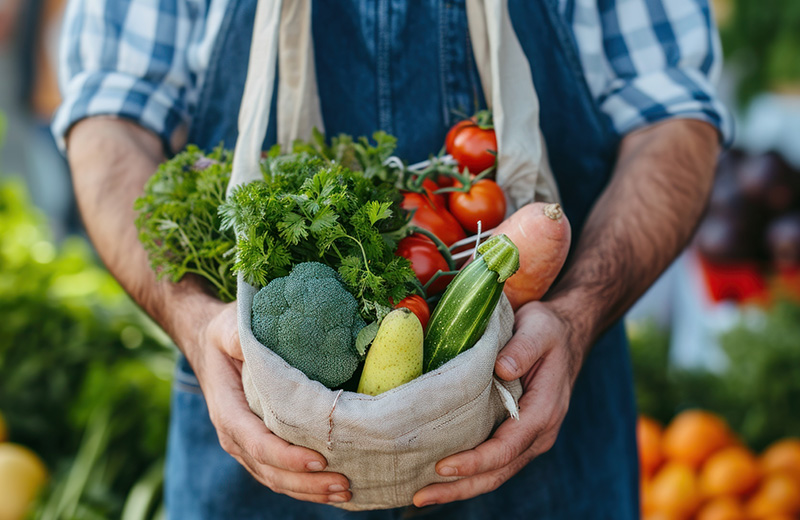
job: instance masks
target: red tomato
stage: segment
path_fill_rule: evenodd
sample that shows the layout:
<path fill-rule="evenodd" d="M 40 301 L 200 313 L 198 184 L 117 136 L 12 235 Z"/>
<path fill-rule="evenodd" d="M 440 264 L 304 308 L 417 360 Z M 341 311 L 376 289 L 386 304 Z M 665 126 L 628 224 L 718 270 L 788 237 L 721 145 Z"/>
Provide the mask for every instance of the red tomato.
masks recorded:
<path fill-rule="evenodd" d="M 426 194 L 431 201 L 433 202 L 435 209 L 446 209 L 447 199 L 444 193 L 437 194 L 433 193 L 441 188 L 437 183 L 430 179 L 425 179 L 422 184 Z"/>
<path fill-rule="evenodd" d="M 454 148 L 454 142 L 456 137 L 461 130 L 466 127 L 476 125 L 475 121 L 472 119 L 465 119 L 459 121 L 450 128 L 446 135 L 445 144 L 445 148 L 448 153 L 451 153 Z"/>
<path fill-rule="evenodd" d="M 449 206 L 452 214 L 468 233 L 476 234 L 478 230 L 478 220 L 482 221 L 482 230 L 485 231 L 494 228 L 505 220 L 506 206 L 506 201 L 504 193 L 497 183 L 489 179 L 482 179 L 472 184 L 468 192 L 461 192 L 457 191 L 449 193 Z"/>
<path fill-rule="evenodd" d="M 481 128 L 475 121 L 466 120 L 458 123 L 451 128 L 446 138 L 446 151 L 458 162 L 460 169 L 467 168 L 472 173 L 478 174 L 494 165 L 496 160 L 497 146 L 495 131 L 490 128 Z"/>
<path fill-rule="evenodd" d="M 398 303 L 394 308 L 402 308 L 404 307 L 412 311 L 418 318 L 424 331 L 426 329 L 430 316 L 430 309 L 425 299 L 418 295 L 414 294 L 405 298 Z"/>
<path fill-rule="evenodd" d="M 440 188 L 444 188 L 451 187 L 455 184 L 456 180 L 452 177 L 444 175 L 439 174 L 436 179 L 436 183 Z"/>
<path fill-rule="evenodd" d="M 416 211 L 411 221 L 412 224 L 431 232 L 448 246 L 459 240 L 464 239 L 466 235 L 457 220 L 444 207 L 440 208 L 434 208 L 430 201 L 422 194 L 411 192 L 405 192 L 403 196 L 402 208 L 408 211 L 415 209 Z"/>
<path fill-rule="evenodd" d="M 412 269 L 423 285 L 429 281 L 436 272 L 449 270 L 448 264 L 433 242 L 424 236 L 412 234 L 399 242 L 395 254 L 410 260 Z M 428 294 L 434 294 L 443 291 L 453 276 L 444 276 L 437 279 L 428 289 Z"/>

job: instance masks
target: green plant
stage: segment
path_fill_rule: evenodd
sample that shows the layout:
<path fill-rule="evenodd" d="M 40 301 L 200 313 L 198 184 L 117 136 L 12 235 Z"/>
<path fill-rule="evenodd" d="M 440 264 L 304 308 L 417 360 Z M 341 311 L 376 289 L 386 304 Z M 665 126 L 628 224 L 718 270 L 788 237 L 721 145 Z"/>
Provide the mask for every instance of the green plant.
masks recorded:
<path fill-rule="evenodd" d="M 55 245 L 41 216 L 31 206 L 20 181 L 6 180 L 0 182 L 0 303 L 0 409 L 7 418 L 12 439 L 37 451 L 51 469 L 53 478 L 34 517 L 54 520 L 70 519 L 119 518 L 130 490 L 141 480 L 151 466 L 163 458 L 168 420 L 170 380 L 175 355 L 165 336 L 134 305 L 107 272 L 100 267 L 85 240 L 75 237 Z"/>
<path fill-rule="evenodd" d="M 328 266 L 315 262 L 305 262 L 295 265 L 288 276 L 274 279 L 254 296 L 252 310 L 252 328 L 254 336 L 264 345 L 311 378 L 331 388 L 338 388 L 352 377 L 362 359 L 355 346 L 356 337 L 365 325 L 358 312 L 359 306 L 355 298 L 342 285 L 336 272 Z"/>
<path fill-rule="evenodd" d="M 797 49 L 800 49 L 800 4 L 795 0 L 765 0 L 761 2 L 753 2 L 749 0 L 731 0 L 732 6 L 730 19 L 721 29 L 723 47 L 728 58 L 735 63 L 741 74 L 739 85 L 740 100 L 745 102 L 761 91 L 800 80 L 800 61 L 797 56 Z"/>
<path fill-rule="evenodd" d="M 160 166 L 158 170 L 147 182 L 142 196 L 136 200 L 134 208 L 138 213 L 136 220 L 140 240 L 148 254 L 151 266 L 158 276 L 176 282 L 188 274 L 198 275 L 209 282 L 221 300 L 228 302 L 235 300 L 236 282 L 232 269 L 235 238 L 231 230 L 222 230 L 218 209 L 224 199 L 232 168 L 232 155 L 219 147 L 206 156 L 197 147 L 189 146 L 186 150 Z"/>
<path fill-rule="evenodd" d="M 398 301 L 407 295 L 414 276 L 408 260 L 395 256 L 396 236 L 407 222 L 399 207 L 400 194 L 391 183 L 373 179 L 339 165 L 329 165 L 321 159 L 305 154 L 295 154 L 268 159 L 265 164 L 264 181 L 256 181 L 236 188 L 220 209 L 224 228 L 235 230 L 238 239 L 234 269 L 244 275 L 245 280 L 256 286 L 264 286 L 274 278 L 286 276 L 295 264 L 311 261 L 321 262 L 336 269 L 345 285 L 361 304 L 362 318 L 373 319 L 384 309 L 390 307 L 390 300 Z"/>

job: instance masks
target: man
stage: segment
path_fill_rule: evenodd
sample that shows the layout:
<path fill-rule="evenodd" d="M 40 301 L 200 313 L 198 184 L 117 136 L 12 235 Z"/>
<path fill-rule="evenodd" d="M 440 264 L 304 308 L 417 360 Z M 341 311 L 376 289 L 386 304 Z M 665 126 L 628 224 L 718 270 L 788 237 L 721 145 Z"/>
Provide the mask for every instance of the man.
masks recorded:
<path fill-rule="evenodd" d="M 498 359 L 496 371 L 501 378 L 523 378 L 520 421 L 506 421 L 484 445 L 439 461 L 438 473 L 463 479 L 422 489 L 414 496 L 415 509 L 354 513 L 353 518 L 392 518 L 415 515 L 443 518 L 638 518 L 638 482 L 630 369 L 620 317 L 682 249 L 699 219 L 709 190 L 720 138 L 728 136 L 727 119 L 709 84 L 719 68 L 717 38 L 707 4 L 696 0 L 509 1 L 510 17 L 529 62 L 542 107 L 541 122 L 550 160 L 577 243 L 561 279 L 543 301 L 528 303 L 517 312 L 515 334 Z M 171 518 L 348 518 L 352 515 L 321 504 L 348 501 L 352 496 L 346 476 L 326 472 L 324 456 L 277 439 L 248 408 L 242 392 L 235 309 L 213 300 L 194 279 L 175 284 L 156 282 L 136 238 L 131 204 L 158 164 L 188 141 L 207 148 L 222 142 L 232 148 L 249 47 L 255 1 L 181 0 L 143 1 L 75 0 L 69 5 L 62 58 L 65 101 L 54 123 L 54 133 L 66 142 L 78 198 L 91 238 L 109 268 L 142 307 L 164 327 L 184 354 L 177 374 L 168 458 L 166 499 Z M 463 0 L 386 1 L 320 0 L 314 3 L 313 33 L 322 112 L 328 132 L 367 135 L 379 127 L 399 137 L 398 154 L 411 162 L 439 149 L 455 109 L 469 111 L 482 100 L 471 55 Z M 264 145 L 275 142 L 274 120 Z"/>

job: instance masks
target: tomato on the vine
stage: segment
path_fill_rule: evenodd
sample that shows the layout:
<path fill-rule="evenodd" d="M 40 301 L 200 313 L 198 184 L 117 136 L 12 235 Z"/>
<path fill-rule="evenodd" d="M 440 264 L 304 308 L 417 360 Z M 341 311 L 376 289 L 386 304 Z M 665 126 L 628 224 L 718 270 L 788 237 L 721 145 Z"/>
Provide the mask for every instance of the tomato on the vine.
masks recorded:
<path fill-rule="evenodd" d="M 497 183 L 489 179 L 481 179 L 472 184 L 468 192 L 456 191 L 449 193 L 449 205 L 451 213 L 466 231 L 473 234 L 478 233 L 478 221 L 482 221 L 481 226 L 483 231 L 495 228 L 505 219 L 506 209 L 506 201 L 504 193 Z M 460 182 L 455 184 L 460 187 Z"/>
<path fill-rule="evenodd" d="M 407 211 L 416 210 L 411 220 L 411 224 L 426 230 L 437 236 L 445 245 L 449 246 L 461 239 L 466 238 L 466 235 L 455 217 L 447 211 L 443 205 L 441 208 L 435 208 L 423 193 L 405 192 L 403 195 L 403 201 L 400 206 Z"/>
<path fill-rule="evenodd" d="M 405 307 L 415 314 L 421 323 L 423 330 L 427 329 L 427 325 L 430 318 L 430 309 L 425 299 L 415 293 L 402 299 L 399 303 L 394 306 L 394 308 L 401 308 Z"/>
<path fill-rule="evenodd" d="M 425 193 L 429 199 L 434 205 L 435 209 L 446 209 L 447 199 L 444 193 L 434 193 L 441 188 L 437 183 L 430 179 L 425 179 L 422 184 Z"/>
<path fill-rule="evenodd" d="M 395 254 L 410 260 L 412 269 L 423 286 L 439 271 L 449 271 L 449 267 L 445 259 L 431 240 L 423 236 L 413 234 L 399 241 Z M 429 294 L 435 294 L 444 290 L 453 276 L 441 276 L 435 280 L 427 290 Z"/>
<path fill-rule="evenodd" d="M 497 142 L 494 129 L 489 126 L 482 126 L 473 119 L 458 122 L 450 129 L 446 137 L 445 146 L 447 152 L 455 159 L 462 170 L 466 168 L 472 173 L 476 174 L 482 172 L 495 164 L 497 151 Z"/>

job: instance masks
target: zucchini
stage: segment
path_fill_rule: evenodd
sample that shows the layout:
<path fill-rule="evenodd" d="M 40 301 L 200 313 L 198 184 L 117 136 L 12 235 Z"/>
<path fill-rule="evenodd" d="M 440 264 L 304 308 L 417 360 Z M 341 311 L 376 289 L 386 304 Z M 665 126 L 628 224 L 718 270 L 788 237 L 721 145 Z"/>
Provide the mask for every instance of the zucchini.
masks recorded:
<path fill-rule="evenodd" d="M 431 317 L 424 342 L 424 363 L 425 373 L 434 370 L 464 351 L 472 347 L 483 334 L 502 293 L 505 281 L 519 269 L 519 252 L 515 244 L 505 235 L 498 235 L 490 238 L 478 248 L 478 257 L 464 268 L 449 285 Z"/>

